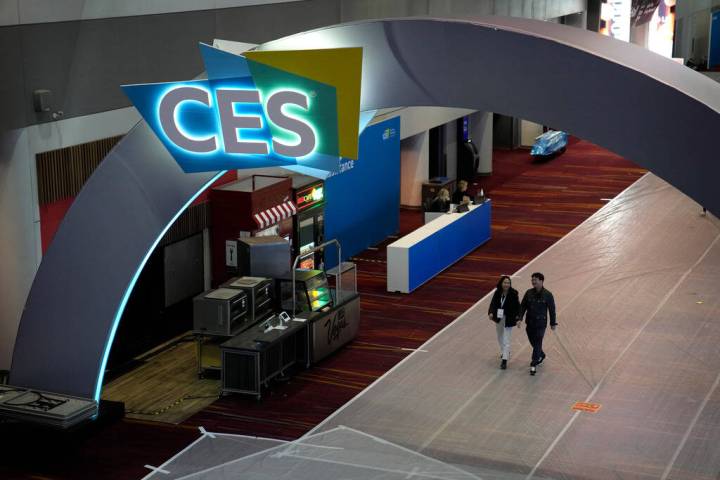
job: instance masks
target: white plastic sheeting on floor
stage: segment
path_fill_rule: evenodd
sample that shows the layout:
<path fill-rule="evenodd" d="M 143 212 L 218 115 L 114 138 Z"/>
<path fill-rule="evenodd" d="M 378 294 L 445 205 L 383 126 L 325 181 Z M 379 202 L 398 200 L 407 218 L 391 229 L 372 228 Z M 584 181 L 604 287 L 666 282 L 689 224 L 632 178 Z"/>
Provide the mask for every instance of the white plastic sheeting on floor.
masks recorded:
<path fill-rule="evenodd" d="M 284 479 L 307 480 L 358 480 L 370 478 L 397 480 L 443 479 L 452 480 L 480 480 L 479 478 L 457 468 L 359 431 L 341 426 L 291 442 L 282 442 L 272 447 L 266 439 L 234 438 L 220 434 L 207 433 L 172 460 L 155 469 L 146 478 L 156 480 L 160 478 L 187 479 L 225 479 L 270 480 Z M 258 450 L 248 454 L 248 449 Z M 227 458 L 234 452 L 235 458 Z"/>
<path fill-rule="evenodd" d="M 301 439 L 187 478 L 311 478 L 315 479 L 360 478 L 605 479 L 716 479 L 720 468 L 720 227 L 716 218 L 700 215 L 701 206 L 650 173 L 513 276 L 513 286 L 522 292 L 530 286 L 531 272 L 542 271 L 558 305 L 558 330 L 545 335 L 546 358 L 535 377 L 528 375 L 530 349 L 523 329 L 515 329 L 508 370 L 500 370 L 495 325 L 486 318 L 489 295 L 311 432 Z M 598 404 L 596 413 L 572 410 L 576 401 Z"/>
<path fill-rule="evenodd" d="M 530 349 L 523 330 L 516 328 L 508 371 L 500 371 L 495 329 L 486 317 L 488 296 L 429 342 L 384 377 L 317 428 L 316 432 L 340 424 L 357 428 L 481 475 L 489 468 L 532 478 L 579 479 L 715 479 L 720 469 L 720 425 L 718 377 L 720 370 L 720 233 L 716 218 L 700 216 L 700 206 L 655 176 L 648 174 L 514 276 L 513 285 L 521 291 L 530 287 L 530 275 L 537 270 L 545 273 L 545 286 L 554 294 L 558 309 L 558 331 L 546 333 L 545 349 L 548 356 L 535 377 L 528 375 Z M 575 401 L 601 404 L 598 413 L 572 411 Z"/>

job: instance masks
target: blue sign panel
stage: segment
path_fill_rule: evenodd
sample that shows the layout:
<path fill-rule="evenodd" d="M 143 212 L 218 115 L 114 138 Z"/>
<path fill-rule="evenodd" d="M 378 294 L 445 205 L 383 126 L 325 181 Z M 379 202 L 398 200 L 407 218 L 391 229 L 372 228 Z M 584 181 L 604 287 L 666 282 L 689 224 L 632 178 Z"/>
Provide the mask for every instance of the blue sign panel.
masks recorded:
<path fill-rule="evenodd" d="M 325 181 L 325 238 L 337 238 L 341 244 L 344 259 L 361 252 L 370 246 L 378 244 L 399 230 L 400 184 L 400 118 L 393 118 L 366 128 L 360 136 L 358 161 L 342 159 L 339 166 Z M 328 268 L 333 267 L 337 261 L 337 253 L 327 250 L 325 257 Z"/>
<path fill-rule="evenodd" d="M 712 13 L 710 31 L 708 62 L 708 68 L 712 69 L 720 65 L 720 10 Z"/>

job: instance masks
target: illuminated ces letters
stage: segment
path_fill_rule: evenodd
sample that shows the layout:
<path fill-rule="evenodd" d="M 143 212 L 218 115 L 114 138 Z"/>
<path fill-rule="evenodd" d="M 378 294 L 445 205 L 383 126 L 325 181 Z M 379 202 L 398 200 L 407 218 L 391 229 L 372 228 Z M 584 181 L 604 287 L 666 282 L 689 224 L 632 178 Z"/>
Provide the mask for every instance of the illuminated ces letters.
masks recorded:
<path fill-rule="evenodd" d="M 339 158 L 357 158 L 361 115 L 359 111 L 362 49 L 355 48 L 301 51 L 246 51 L 248 58 L 219 50 L 207 45 L 200 45 L 208 78 L 176 82 L 124 85 L 123 89 L 155 135 L 185 173 L 272 167 L 285 167 L 321 176 L 337 170 Z"/>
<path fill-rule="evenodd" d="M 263 118 L 255 114 L 237 112 L 236 105 L 242 112 L 242 105 L 261 105 L 260 93 L 256 90 L 232 89 L 215 89 L 215 108 L 211 101 L 211 92 L 201 87 L 181 86 L 170 90 L 159 101 L 159 117 L 160 127 L 171 142 L 181 149 L 198 154 L 214 152 L 218 149 L 218 133 L 196 138 L 182 128 L 183 122 L 181 107 L 184 102 L 198 102 L 209 109 L 217 108 L 224 153 L 240 155 L 267 155 L 269 151 L 268 141 L 242 139 L 242 129 L 263 129 Z M 289 105 L 299 107 L 307 111 L 309 107 L 308 96 L 297 91 L 281 90 L 270 94 L 265 105 L 267 117 L 273 125 L 296 135 L 300 141 L 292 145 L 272 138 L 272 148 L 275 154 L 293 158 L 303 157 L 313 152 L 317 143 L 315 132 L 309 124 L 300 119 L 288 115 L 283 109 Z"/>

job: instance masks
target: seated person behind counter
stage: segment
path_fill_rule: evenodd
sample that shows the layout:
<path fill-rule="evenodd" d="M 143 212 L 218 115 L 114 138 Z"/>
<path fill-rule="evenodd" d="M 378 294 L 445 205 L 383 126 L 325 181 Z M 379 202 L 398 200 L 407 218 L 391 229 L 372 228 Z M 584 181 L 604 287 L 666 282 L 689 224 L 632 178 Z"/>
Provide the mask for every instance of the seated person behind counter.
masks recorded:
<path fill-rule="evenodd" d="M 460 180 L 458 183 L 458 187 L 456 191 L 452 194 L 452 204 L 469 204 L 472 200 L 468 191 L 467 190 L 468 186 L 468 182 L 464 180 Z"/>
<path fill-rule="evenodd" d="M 438 192 L 437 196 L 433 200 L 428 211 L 435 212 L 448 212 L 450 207 L 451 201 L 450 195 L 448 190 L 442 187 Z"/>

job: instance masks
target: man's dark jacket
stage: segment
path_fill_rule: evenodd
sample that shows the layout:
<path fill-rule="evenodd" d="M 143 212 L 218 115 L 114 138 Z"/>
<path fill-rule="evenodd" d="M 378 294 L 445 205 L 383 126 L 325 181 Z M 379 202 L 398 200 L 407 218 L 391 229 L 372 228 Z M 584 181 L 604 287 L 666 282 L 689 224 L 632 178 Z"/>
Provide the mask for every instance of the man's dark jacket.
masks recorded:
<path fill-rule="evenodd" d="M 534 287 L 526 291 L 520 306 L 520 320 L 527 313 L 526 322 L 528 328 L 546 328 L 548 312 L 550 316 L 550 325 L 553 326 L 557 325 L 556 318 L 556 312 L 554 298 L 551 292 L 543 288 L 538 293 Z"/>

